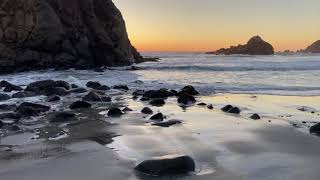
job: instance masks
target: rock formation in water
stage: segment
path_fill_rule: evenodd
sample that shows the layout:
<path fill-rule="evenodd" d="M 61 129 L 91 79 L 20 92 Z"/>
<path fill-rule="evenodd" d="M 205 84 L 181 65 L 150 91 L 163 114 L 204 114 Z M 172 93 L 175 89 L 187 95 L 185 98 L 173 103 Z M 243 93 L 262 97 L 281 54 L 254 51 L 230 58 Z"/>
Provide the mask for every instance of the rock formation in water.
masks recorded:
<path fill-rule="evenodd" d="M 274 49 L 272 45 L 265 41 L 260 37 L 259 36 L 255 36 L 251 38 L 246 45 L 231 46 L 230 48 L 223 48 L 218 50 L 214 52 L 210 52 L 207 54 L 223 54 L 228 55 L 235 54 L 254 55 L 273 55 L 274 53 Z"/>
<path fill-rule="evenodd" d="M 8 73 L 16 71 L 21 71 L 54 68 L 66 68 L 75 67 L 84 69 L 99 66 L 119 66 L 132 64 L 139 54 L 130 43 L 127 34 L 124 20 L 120 12 L 113 3 L 112 0 L 0 0 L 0 73 Z"/>
<path fill-rule="evenodd" d="M 308 47 L 307 48 L 305 51 L 305 52 L 310 53 L 320 53 L 320 40 L 319 40 L 315 42 Z"/>

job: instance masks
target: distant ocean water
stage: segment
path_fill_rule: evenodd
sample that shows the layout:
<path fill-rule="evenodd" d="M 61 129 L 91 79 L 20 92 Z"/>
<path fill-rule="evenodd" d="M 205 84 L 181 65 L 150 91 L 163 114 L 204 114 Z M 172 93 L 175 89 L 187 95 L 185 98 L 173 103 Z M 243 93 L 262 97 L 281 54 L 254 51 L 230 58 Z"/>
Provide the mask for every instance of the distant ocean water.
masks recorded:
<path fill-rule="evenodd" d="M 289 95 L 320 95 L 320 54 L 307 54 L 285 55 L 263 56 L 254 56 L 234 55 L 230 56 L 214 55 L 210 55 L 199 53 L 145 53 L 146 56 L 159 56 L 162 60 L 158 63 L 151 62 L 139 65 L 145 70 L 136 73 L 141 75 L 143 80 L 148 81 L 153 81 L 164 82 L 169 85 L 186 84 L 191 84 L 197 86 L 206 92 L 214 91 L 224 93 L 251 93 L 266 94 Z"/>
<path fill-rule="evenodd" d="M 155 89 L 163 87 L 177 89 L 190 84 L 196 86 L 203 94 L 208 95 L 214 93 L 247 93 L 308 96 L 309 95 L 320 95 L 320 54 L 279 55 L 269 56 L 242 56 L 238 55 L 228 56 L 209 55 L 201 53 L 182 53 L 148 52 L 142 54 L 146 56 L 156 56 L 161 58 L 161 62 L 149 62 L 136 65 L 142 70 L 133 71 L 113 70 L 100 73 L 89 71 L 80 71 L 74 70 L 60 71 L 46 70 L 48 71 L 26 72 L 0 76 L 0 80 L 5 79 L 19 85 L 25 85 L 33 81 L 47 79 L 61 79 L 84 86 L 87 81 L 92 80 L 99 81 L 107 85 L 126 84 L 133 88 L 140 89 Z M 142 80 L 144 84 L 135 83 L 136 80 Z"/>

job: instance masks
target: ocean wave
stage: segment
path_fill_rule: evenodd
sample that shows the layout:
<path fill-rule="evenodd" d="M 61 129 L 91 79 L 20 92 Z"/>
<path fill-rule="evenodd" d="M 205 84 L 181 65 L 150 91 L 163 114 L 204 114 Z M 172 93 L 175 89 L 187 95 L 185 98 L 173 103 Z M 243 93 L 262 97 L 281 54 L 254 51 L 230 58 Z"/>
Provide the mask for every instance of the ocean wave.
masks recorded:
<path fill-rule="evenodd" d="M 257 67 L 251 66 L 253 67 L 235 66 L 230 67 L 222 66 L 215 66 L 195 65 L 191 65 L 193 66 L 187 65 L 174 66 L 166 65 L 160 66 L 162 65 L 158 66 L 139 66 L 139 70 L 149 70 L 170 71 L 219 71 L 315 71 L 320 70 L 320 66 L 303 66 L 305 67 L 299 66 L 295 66 L 289 67 L 291 66 L 277 67 L 263 67 L 259 66 Z"/>

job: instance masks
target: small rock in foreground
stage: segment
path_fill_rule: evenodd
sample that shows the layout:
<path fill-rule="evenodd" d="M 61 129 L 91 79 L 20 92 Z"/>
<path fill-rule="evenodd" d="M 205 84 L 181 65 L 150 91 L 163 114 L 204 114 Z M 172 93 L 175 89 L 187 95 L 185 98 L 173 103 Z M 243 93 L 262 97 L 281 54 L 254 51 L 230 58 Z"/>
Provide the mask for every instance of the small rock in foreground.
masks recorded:
<path fill-rule="evenodd" d="M 108 111 L 108 116 L 113 117 L 119 117 L 124 114 L 123 113 L 119 108 L 113 108 Z"/>
<path fill-rule="evenodd" d="M 254 120 L 258 120 L 262 118 L 256 113 L 251 116 L 249 117 Z"/>
<path fill-rule="evenodd" d="M 180 96 L 177 101 L 179 101 L 177 102 L 185 105 L 190 104 L 192 104 L 196 102 L 196 100 L 193 96 L 186 94 L 184 94 Z"/>
<path fill-rule="evenodd" d="M 153 114 L 153 111 L 148 107 L 144 107 L 141 111 L 142 113 L 147 114 Z"/>
<path fill-rule="evenodd" d="M 149 119 L 152 120 L 159 121 L 163 121 L 164 117 L 165 116 L 161 113 L 158 113 L 154 115 Z"/>
<path fill-rule="evenodd" d="M 164 157 L 157 159 L 148 160 L 144 161 L 134 168 L 136 170 L 145 174 L 156 176 L 161 176 L 174 175 L 185 174 L 190 172 L 195 171 L 195 163 L 193 159 L 191 157 L 187 156 L 176 156 L 172 157 L 166 156 L 168 157 Z"/>

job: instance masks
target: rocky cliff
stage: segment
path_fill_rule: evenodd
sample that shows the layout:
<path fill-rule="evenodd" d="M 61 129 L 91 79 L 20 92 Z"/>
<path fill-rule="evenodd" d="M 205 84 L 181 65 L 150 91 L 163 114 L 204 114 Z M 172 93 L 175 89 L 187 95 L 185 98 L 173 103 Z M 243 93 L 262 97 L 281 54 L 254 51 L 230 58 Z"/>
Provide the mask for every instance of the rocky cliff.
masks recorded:
<path fill-rule="evenodd" d="M 8 73 L 16 71 L 20 71 L 53 68 L 68 68 L 72 67 L 85 68 L 104 65 L 109 66 L 113 66 L 130 65 L 138 55 L 131 45 L 126 32 L 125 23 L 120 12 L 113 3 L 112 0 L 0 0 L 0 73 Z"/>
<path fill-rule="evenodd" d="M 214 52 L 210 52 L 207 54 L 223 54 L 228 55 L 235 54 L 254 55 L 273 55 L 274 53 L 274 49 L 272 45 L 265 41 L 260 37 L 258 36 L 254 36 L 248 41 L 246 45 L 231 46 L 230 48 L 223 48 L 218 50 Z"/>
<path fill-rule="evenodd" d="M 310 53 L 320 53 L 320 40 L 317 41 L 313 43 L 313 44 L 308 47 L 307 48 L 305 51 L 305 52 Z"/>

